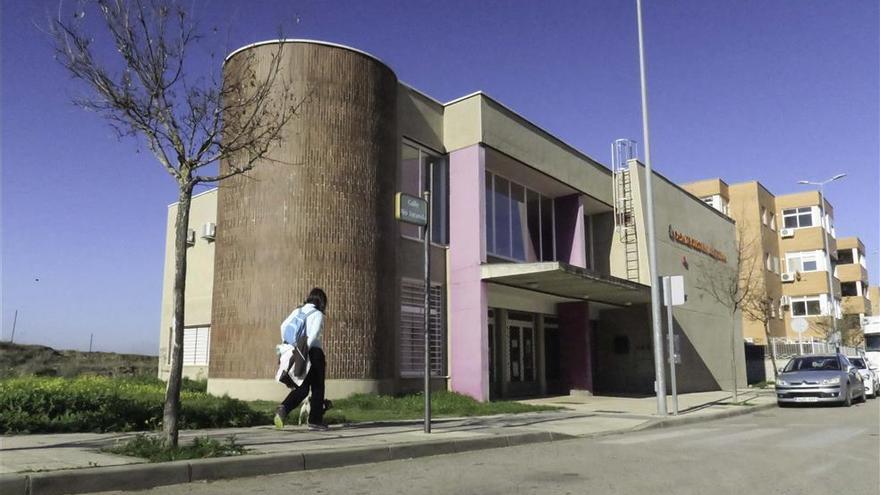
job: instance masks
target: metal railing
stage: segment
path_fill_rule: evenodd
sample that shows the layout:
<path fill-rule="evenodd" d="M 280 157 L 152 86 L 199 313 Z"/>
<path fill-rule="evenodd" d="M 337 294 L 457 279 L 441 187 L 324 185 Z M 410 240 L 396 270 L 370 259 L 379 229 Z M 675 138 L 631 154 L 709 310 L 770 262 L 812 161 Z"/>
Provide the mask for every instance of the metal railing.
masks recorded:
<path fill-rule="evenodd" d="M 776 358 L 788 358 L 799 355 L 833 354 L 838 351 L 838 346 L 824 342 L 810 339 L 805 341 L 792 341 L 780 339 L 772 339 L 769 346 L 765 346 L 765 352 L 769 352 L 771 345 Z M 848 356 L 856 356 L 863 350 L 857 347 L 839 346 L 839 352 Z"/>

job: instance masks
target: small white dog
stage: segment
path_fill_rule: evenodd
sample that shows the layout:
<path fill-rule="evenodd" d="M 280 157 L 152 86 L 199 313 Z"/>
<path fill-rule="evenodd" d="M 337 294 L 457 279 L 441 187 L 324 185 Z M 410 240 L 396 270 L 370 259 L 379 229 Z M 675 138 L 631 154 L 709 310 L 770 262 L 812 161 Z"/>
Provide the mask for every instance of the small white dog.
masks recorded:
<path fill-rule="evenodd" d="M 311 391 L 310 391 L 309 395 L 305 398 L 301 406 L 298 421 L 298 425 L 302 425 L 303 423 L 308 417 L 310 413 Z M 333 407 L 332 401 L 325 399 L 323 402 L 324 412 L 325 412 Z"/>

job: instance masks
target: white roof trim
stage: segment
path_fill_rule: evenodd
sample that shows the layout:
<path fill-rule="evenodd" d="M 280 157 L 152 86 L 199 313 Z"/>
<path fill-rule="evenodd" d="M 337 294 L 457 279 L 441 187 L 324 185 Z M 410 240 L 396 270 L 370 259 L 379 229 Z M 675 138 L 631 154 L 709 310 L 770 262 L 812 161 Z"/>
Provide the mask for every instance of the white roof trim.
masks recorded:
<path fill-rule="evenodd" d="M 345 49 L 357 53 L 364 55 L 381 63 L 391 70 L 391 66 L 379 58 L 369 53 L 349 46 L 325 41 L 308 39 L 294 39 L 285 38 L 281 39 L 266 40 L 246 45 L 239 48 L 231 52 L 224 60 L 224 64 L 237 54 L 248 49 L 265 45 L 283 43 L 305 43 L 321 45 L 332 47 Z"/>
<path fill-rule="evenodd" d="M 210 193 L 214 193 L 218 191 L 218 187 L 214 187 L 205 191 L 192 195 L 192 199 L 198 198 L 198 197 L 209 194 Z M 167 206 L 169 208 L 174 207 L 178 205 L 179 201 L 175 201 Z"/>

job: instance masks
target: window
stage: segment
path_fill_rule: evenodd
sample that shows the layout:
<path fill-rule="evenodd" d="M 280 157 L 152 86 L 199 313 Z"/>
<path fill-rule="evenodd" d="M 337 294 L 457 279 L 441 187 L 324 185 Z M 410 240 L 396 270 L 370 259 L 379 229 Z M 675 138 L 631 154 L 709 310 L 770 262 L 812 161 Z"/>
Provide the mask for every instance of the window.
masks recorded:
<path fill-rule="evenodd" d="M 420 198 L 425 189 L 431 190 L 431 201 L 432 207 L 431 216 L 432 226 L 431 239 L 433 243 L 448 245 L 448 214 L 449 210 L 448 163 L 444 157 L 413 144 L 404 143 L 401 150 L 400 191 Z M 422 239 L 421 228 L 417 226 L 400 222 L 400 230 L 402 235 L 411 238 Z"/>
<path fill-rule="evenodd" d="M 783 212 L 783 223 L 785 228 L 798 228 L 813 227 L 813 207 L 800 207 L 802 208 L 784 209 Z"/>
<path fill-rule="evenodd" d="M 791 297 L 791 310 L 793 316 L 818 316 L 822 314 L 820 298 L 819 296 L 805 296 L 801 297 Z"/>
<path fill-rule="evenodd" d="M 424 377 L 424 282 L 408 279 L 401 279 L 400 332 L 400 373 L 402 377 Z M 431 359 L 431 376 L 443 376 L 445 368 L 445 335 L 442 316 L 446 313 L 443 306 L 442 285 L 431 285 L 431 309 L 429 323 L 429 340 Z"/>
<path fill-rule="evenodd" d="M 779 274 L 780 272 L 780 261 L 779 257 L 775 256 L 772 256 L 772 269 L 774 273 Z"/>
<path fill-rule="evenodd" d="M 811 252 L 804 252 L 786 253 L 786 260 L 787 270 L 790 272 L 812 272 L 820 270 L 820 264 L 819 261 L 822 257 L 820 252 L 815 251 Z M 821 267 L 824 268 L 824 263 L 822 263 Z"/>
<path fill-rule="evenodd" d="M 486 246 L 487 254 L 519 261 L 551 261 L 555 259 L 555 248 L 554 231 L 555 209 L 553 200 L 520 184 L 508 180 L 500 176 L 486 172 Z"/>
<path fill-rule="evenodd" d="M 767 209 L 762 206 L 760 209 L 761 220 L 763 225 L 768 225 L 768 213 Z"/>
<path fill-rule="evenodd" d="M 841 295 L 845 297 L 859 296 L 858 286 L 857 288 L 857 282 L 841 282 L 840 286 L 841 288 Z"/>
<path fill-rule="evenodd" d="M 769 219 L 768 223 L 771 230 L 776 231 L 777 227 L 776 226 L 776 221 L 775 214 L 771 212 L 769 214 Z"/>
<path fill-rule="evenodd" d="M 837 252 L 838 256 L 838 264 L 854 264 L 853 249 L 846 249 L 844 250 L 840 250 Z"/>
<path fill-rule="evenodd" d="M 764 257 L 764 261 L 765 267 L 767 271 L 771 271 L 772 269 L 772 262 L 770 254 L 765 252 Z"/>
<path fill-rule="evenodd" d="M 197 326 L 195 327 L 184 327 L 183 357 L 183 366 L 208 366 L 210 343 L 210 326 Z M 173 331 L 170 331 L 167 361 L 170 365 L 173 346 Z"/>

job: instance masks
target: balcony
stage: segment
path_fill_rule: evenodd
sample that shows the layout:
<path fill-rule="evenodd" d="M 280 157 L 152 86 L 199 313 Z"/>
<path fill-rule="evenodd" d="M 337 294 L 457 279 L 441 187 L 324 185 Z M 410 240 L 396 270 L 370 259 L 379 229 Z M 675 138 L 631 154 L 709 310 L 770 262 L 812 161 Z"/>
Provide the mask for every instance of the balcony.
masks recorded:
<path fill-rule="evenodd" d="M 792 296 L 804 296 L 828 293 L 827 271 L 817 271 L 815 272 L 804 272 L 799 274 L 799 279 L 795 281 L 782 284 L 782 291 L 783 295 Z M 834 286 L 834 294 L 840 295 L 840 280 L 836 278 L 832 277 L 832 282 Z"/>
<path fill-rule="evenodd" d="M 843 314 L 861 314 L 870 313 L 871 306 L 870 301 L 863 296 L 846 296 L 842 298 L 842 310 Z"/>
<path fill-rule="evenodd" d="M 865 267 L 855 263 L 853 264 L 837 265 L 835 274 L 841 282 L 856 282 L 861 281 L 867 284 L 868 280 L 868 273 Z"/>
<path fill-rule="evenodd" d="M 780 237 L 780 249 L 784 252 L 788 252 L 818 250 L 824 250 L 822 236 L 826 231 L 820 227 L 806 227 L 808 228 L 793 229 L 794 236 L 790 237 Z M 835 238 L 830 235 L 827 235 L 829 250 L 836 259 L 837 247 L 837 243 Z"/>

